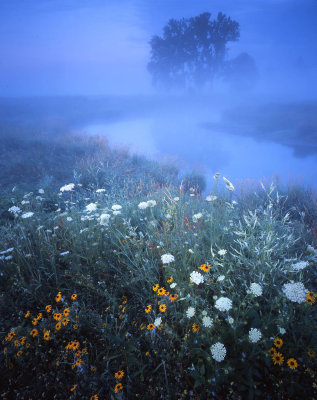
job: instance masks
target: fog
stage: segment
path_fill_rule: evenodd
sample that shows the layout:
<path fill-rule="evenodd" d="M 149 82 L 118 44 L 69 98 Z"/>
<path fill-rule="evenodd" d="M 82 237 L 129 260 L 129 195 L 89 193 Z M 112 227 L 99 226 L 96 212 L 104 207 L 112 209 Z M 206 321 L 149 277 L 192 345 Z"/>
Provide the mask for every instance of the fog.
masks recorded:
<path fill-rule="evenodd" d="M 317 186 L 317 78 L 317 0 L 228 0 L 224 1 L 160 0 L 24 0 L 1 0 L 0 5 L 0 106 L 1 136 L 42 134 L 55 135 L 66 133 L 107 136 L 112 146 L 127 146 L 132 151 L 161 161 L 172 160 L 184 171 L 193 169 L 206 175 L 208 181 L 217 170 L 236 183 L 248 179 L 269 181 L 277 178 L 284 183 L 295 182 Z M 239 23 L 240 36 L 237 41 L 228 42 L 226 55 L 230 60 L 246 52 L 255 64 L 254 79 L 238 70 L 228 79 L 214 79 L 211 85 L 199 88 L 154 87 L 148 68 L 151 52 L 150 40 L 155 35 L 162 36 L 164 27 L 171 18 L 177 19 L 194 17 L 209 11 L 214 19 L 220 11 Z"/>

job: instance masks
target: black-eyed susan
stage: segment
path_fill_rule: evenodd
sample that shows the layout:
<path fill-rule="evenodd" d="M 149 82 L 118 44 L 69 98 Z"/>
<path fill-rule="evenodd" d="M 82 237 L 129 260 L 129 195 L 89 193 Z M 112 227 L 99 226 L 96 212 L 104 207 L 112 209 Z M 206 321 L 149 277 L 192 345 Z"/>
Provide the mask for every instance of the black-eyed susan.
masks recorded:
<path fill-rule="evenodd" d="M 117 383 L 119 384 L 116 384 L 114 389 L 116 393 L 122 390 L 123 389 L 123 385 L 121 383 Z"/>
<path fill-rule="evenodd" d="M 290 369 L 296 369 L 298 366 L 297 360 L 293 358 L 289 358 L 291 359 L 288 359 L 287 363 Z"/>
<path fill-rule="evenodd" d="M 198 324 L 194 323 L 192 326 L 193 333 L 194 332 L 199 332 L 200 330 L 200 326 Z"/>
<path fill-rule="evenodd" d="M 59 321 L 55 326 L 55 329 L 58 331 L 61 329 L 62 325 Z"/>
<path fill-rule="evenodd" d="M 314 358 L 316 354 L 315 351 L 311 350 L 308 350 L 307 353 L 310 358 Z"/>
<path fill-rule="evenodd" d="M 5 339 L 5 341 L 11 341 L 16 334 L 14 331 L 10 331 L 7 335 Z"/>
<path fill-rule="evenodd" d="M 209 271 L 211 267 L 211 265 L 204 264 L 203 263 L 200 267 L 201 270 L 205 272 L 209 272 Z"/>
<path fill-rule="evenodd" d="M 160 287 L 162 288 L 159 288 L 157 292 L 159 296 L 161 296 L 165 295 L 166 291 L 164 288 L 165 287 Z"/>
<path fill-rule="evenodd" d="M 62 298 L 61 292 L 57 292 L 59 293 L 56 295 L 56 299 L 55 297 L 56 302 L 60 302 Z"/>
<path fill-rule="evenodd" d="M 283 344 L 283 340 L 281 338 L 278 338 L 274 339 L 274 344 L 277 348 L 281 348 Z"/>
<path fill-rule="evenodd" d="M 73 343 L 72 341 L 72 346 L 73 350 L 77 350 L 79 347 L 80 343 L 78 341 L 74 341 Z"/>
<path fill-rule="evenodd" d="M 75 363 L 76 366 L 80 366 L 83 362 L 82 359 L 77 359 Z"/>
<path fill-rule="evenodd" d="M 165 313 L 166 309 L 166 305 L 165 304 L 161 304 L 159 307 L 160 312 Z"/>
<path fill-rule="evenodd" d="M 6 346 L 3 351 L 4 355 L 6 355 L 8 351 L 8 349 Z"/>
<path fill-rule="evenodd" d="M 24 345 L 26 341 L 26 337 L 24 335 L 22 338 L 21 336 L 20 343 L 22 346 Z"/>
<path fill-rule="evenodd" d="M 58 321 L 62 318 L 62 314 L 60 313 L 55 313 L 54 312 L 53 317 L 56 321 Z"/>
<path fill-rule="evenodd" d="M 30 311 L 28 310 L 25 315 L 25 318 L 28 318 L 30 315 Z"/>
<path fill-rule="evenodd" d="M 168 282 L 169 284 L 173 282 L 173 276 L 172 276 L 167 280 L 167 284 Z"/>
<path fill-rule="evenodd" d="M 155 293 L 159 288 L 159 284 L 157 284 L 152 287 L 152 288 Z"/>
<path fill-rule="evenodd" d="M 17 353 L 17 357 L 20 357 L 23 353 L 22 349 L 21 351 L 20 349 Z"/>
<path fill-rule="evenodd" d="M 70 320 L 67 318 L 63 318 L 62 321 L 62 323 L 64 326 L 68 324 Z"/>
<path fill-rule="evenodd" d="M 36 318 L 38 320 L 42 319 L 43 315 L 42 313 L 39 313 Z"/>
<path fill-rule="evenodd" d="M 308 291 L 306 295 L 306 302 L 311 305 L 313 305 L 316 301 L 316 294 L 315 296 L 314 292 L 310 291 Z"/>
<path fill-rule="evenodd" d="M 99 400 L 99 398 L 97 394 L 96 394 L 92 396 L 91 396 L 90 400 Z"/>
<path fill-rule="evenodd" d="M 21 344 L 20 343 L 19 339 L 16 339 L 14 342 L 14 346 L 17 347 Z"/>
<path fill-rule="evenodd" d="M 46 330 L 44 332 L 44 339 L 45 341 L 49 341 L 50 339 L 50 332 Z"/>
<path fill-rule="evenodd" d="M 72 392 L 77 388 L 77 384 L 74 384 L 70 389 L 71 393 Z"/>
<path fill-rule="evenodd" d="M 30 334 L 32 337 L 36 337 L 38 334 L 38 330 L 37 329 L 33 329 L 30 333 Z"/>
<path fill-rule="evenodd" d="M 32 325 L 35 326 L 37 325 L 38 321 L 37 317 L 36 319 L 35 317 L 32 321 Z"/>
<path fill-rule="evenodd" d="M 52 306 L 50 305 L 46 305 L 46 307 L 45 308 L 47 313 L 50 313 L 52 309 Z"/>
<path fill-rule="evenodd" d="M 69 316 L 70 312 L 70 310 L 71 309 L 68 308 L 64 309 L 63 313 L 65 317 Z"/>
<path fill-rule="evenodd" d="M 284 360 L 284 358 L 282 354 L 278 352 L 276 352 L 272 355 L 272 359 L 274 363 L 274 365 L 278 365 L 281 366 L 283 364 Z"/>
<path fill-rule="evenodd" d="M 71 297 L 72 300 L 76 300 L 77 298 L 77 294 L 75 293 L 73 293 Z"/>
<path fill-rule="evenodd" d="M 270 356 L 272 356 L 276 353 L 276 349 L 273 347 L 269 349 L 268 352 Z"/>
<path fill-rule="evenodd" d="M 147 307 L 145 309 L 145 313 L 147 313 L 147 314 L 151 312 L 152 308 L 152 306 L 151 305 L 147 305 Z"/>
<path fill-rule="evenodd" d="M 121 370 L 119 371 L 114 374 L 115 379 L 119 380 L 122 379 L 124 375 L 124 372 L 125 371 Z"/>
<path fill-rule="evenodd" d="M 172 302 L 176 301 L 178 297 L 178 294 L 172 294 L 169 296 L 169 300 Z"/>
<path fill-rule="evenodd" d="M 76 324 L 74 324 L 73 327 L 74 330 L 77 330 L 78 329 L 78 325 Z"/>
<path fill-rule="evenodd" d="M 151 323 L 147 325 L 147 329 L 152 331 L 153 330 L 155 329 L 155 325 Z"/>
<path fill-rule="evenodd" d="M 87 348 L 83 348 L 81 352 L 83 354 L 87 354 L 88 352 Z"/>
<path fill-rule="evenodd" d="M 150 356 L 148 355 L 150 354 L 148 350 L 146 353 L 145 351 L 145 356 Z"/>

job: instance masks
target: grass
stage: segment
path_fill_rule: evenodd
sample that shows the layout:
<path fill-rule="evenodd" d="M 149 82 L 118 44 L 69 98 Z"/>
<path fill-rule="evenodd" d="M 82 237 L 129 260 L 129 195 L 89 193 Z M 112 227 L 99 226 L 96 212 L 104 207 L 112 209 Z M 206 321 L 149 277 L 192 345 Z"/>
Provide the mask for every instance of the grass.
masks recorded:
<path fill-rule="evenodd" d="M 199 188 L 185 188 L 173 166 L 162 166 L 124 152 L 113 152 L 102 139 L 67 139 L 52 146 L 42 145 L 42 164 L 28 156 L 21 157 L 23 169 L 16 168 L 16 160 L 5 165 L 5 152 L 1 157 L 2 164 L 12 172 L 5 177 L 8 181 L 1 200 L 0 294 L 1 396 L 7 399 L 55 398 L 120 399 L 211 399 L 298 399 L 304 394 L 312 399 L 316 390 L 316 332 L 314 328 L 316 296 L 316 231 L 316 198 L 313 192 L 299 187 L 279 191 L 272 185 L 248 192 L 226 189 L 221 177 L 216 178 L 211 198 L 202 199 Z M 25 185 L 25 179 L 31 166 L 38 172 Z M 34 142 L 29 145 L 24 154 L 32 153 Z M 19 207 L 14 214 L 8 210 L 13 206 Z M 74 183 L 61 192 L 61 186 Z M 288 286 L 292 281 L 300 285 Z"/>

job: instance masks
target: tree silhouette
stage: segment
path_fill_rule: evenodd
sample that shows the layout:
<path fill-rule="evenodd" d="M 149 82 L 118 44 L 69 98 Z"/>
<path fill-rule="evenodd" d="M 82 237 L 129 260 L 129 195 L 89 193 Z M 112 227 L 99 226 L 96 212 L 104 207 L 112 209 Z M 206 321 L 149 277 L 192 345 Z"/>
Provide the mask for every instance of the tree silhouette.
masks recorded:
<path fill-rule="evenodd" d="M 228 41 L 237 41 L 240 35 L 238 22 L 232 20 L 224 14 L 219 12 L 215 20 L 211 20 L 211 13 L 205 12 L 198 16 L 187 19 L 183 18 L 179 20 L 171 19 L 163 29 L 163 37 L 153 36 L 150 42 L 151 48 L 151 58 L 148 64 L 148 69 L 152 76 L 154 84 L 169 87 L 177 87 L 184 88 L 201 87 L 207 83 L 211 83 L 216 76 L 221 74 L 225 64 L 227 45 Z"/>

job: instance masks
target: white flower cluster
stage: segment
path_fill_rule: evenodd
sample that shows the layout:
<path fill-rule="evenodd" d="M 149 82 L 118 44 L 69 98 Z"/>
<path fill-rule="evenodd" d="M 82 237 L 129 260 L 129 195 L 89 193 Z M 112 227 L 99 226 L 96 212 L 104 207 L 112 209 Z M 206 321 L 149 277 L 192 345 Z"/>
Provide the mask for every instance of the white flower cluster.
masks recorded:
<path fill-rule="evenodd" d="M 219 362 L 223 361 L 226 355 L 226 349 L 224 345 L 222 343 L 218 342 L 214 344 L 210 347 L 210 350 L 213 358 L 214 359 L 218 362 Z"/>
<path fill-rule="evenodd" d="M 224 180 L 226 184 L 226 188 L 230 191 L 233 191 L 234 190 L 234 186 L 233 185 L 229 180 L 224 177 L 223 176 L 223 180 Z"/>
<path fill-rule="evenodd" d="M 123 208 L 122 207 L 121 205 L 114 204 L 116 205 L 112 205 L 112 207 L 111 207 L 113 211 L 118 211 Z"/>
<path fill-rule="evenodd" d="M 104 213 L 100 215 L 100 225 L 108 225 L 110 218 L 111 217 L 110 214 Z"/>
<path fill-rule="evenodd" d="M 195 308 L 193 307 L 189 307 L 186 312 L 186 313 L 187 318 L 190 318 L 194 316 L 195 314 Z"/>
<path fill-rule="evenodd" d="M 261 331 L 260 330 L 255 328 L 251 328 L 249 332 L 249 339 L 252 343 L 256 343 L 257 342 L 261 339 L 262 335 Z"/>
<path fill-rule="evenodd" d="M 157 317 L 154 322 L 154 326 L 156 327 L 160 326 L 161 322 L 162 322 L 162 318 L 161 317 Z"/>
<path fill-rule="evenodd" d="M 256 297 L 261 296 L 263 292 L 262 288 L 259 284 L 255 283 L 251 283 L 250 288 L 251 293 Z"/>
<path fill-rule="evenodd" d="M 213 195 L 208 195 L 205 200 L 209 202 L 215 201 L 217 198 L 217 196 Z"/>
<path fill-rule="evenodd" d="M 192 282 L 193 281 L 196 285 L 200 285 L 199 284 L 204 282 L 204 278 L 203 275 L 196 271 L 194 271 L 190 274 L 190 278 Z"/>
<path fill-rule="evenodd" d="M 101 188 L 102 189 L 98 189 L 97 188 L 96 193 L 104 193 L 105 191 L 105 189 Z"/>
<path fill-rule="evenodd" d="M 169 254 L 165 254 L 161 256 L 161 260 L 163 264 L 168 264 L 175 261 L 175 259 L 173 255 Z"/>
<path fill-rule="evenodd" d="M 210 317 L 206 316 L 204 316 L 202 320 L 203 324 L 204 327 L 208 327 L 207 328 L 212 326 L 213 325 L 213 321 Z"/>
<path fill-rule="evenodd" d="M 85 207 L 87 212 L 92 212 L 97 210 L 97 204 L 95 203 L 88 203 L 90 204 L 86 205 L 86 207 Z"/>
<path fill-rule="evenodd" d="M 283 287 L 283 291 L 287 298 L 292 301 L 294 302 L 301 303 L 305 302 L 306 298 L 306 294 L 307 290 L 301 282 L 296 282 L 298 283 L 292 283 L 284 284 Z"/>
<path fill-rule="evenodd" d="M 67 191 L 72 191 L 74 189 L 75 185 L 74 183 L 70 183 L 70 184 L 65 185 L 60 188 L 61 193 L 62 192 Z"/>
<path fill-rule="evenodd" d="M 296 271 L 305 269 L 309 264 L 307 261 L 300 261 L 296 263 L 291 265 L 291 268 Z"/>
<path fill-rule="evenodd" d="M 27 212 L 23 214 L 22 213 L 21 218 L 23 218 L 24 219 L 32 217 L 34 214 L 33 212 Z"/>
<path fill-rule="evenodd" d="M 23 212 L 22 211 L 19 207 L 15 206 L 13 206 L 9 208 L 8 211 L 13 214 L 14 214 L 15 217 L 17 217 L 19 213 Z"/>
<path fill-rule="evenodd" d="M 196 213 L 198 214 L 194 214 L 192 218 L 193 222 L 196 223 L 197 223 L 199 219 L 201 219 L 203 215 L 202 213 Z"/>
<path fill-rule="evenodd" d="M 232 307 L 232 302 L 229 298 L 225 297 L 220 297 L 217 301 L 216 299 L 215 307 L 219 310 L 223 312 L 225 311 L 229 311 Z"/>
<path fill-rule="evenodd" d="M 138 206 L 138 208 L 142 210 L 148 208 L 148 207 L 152 208 L 153 207 L 158 203 L 154 200 L 150 200 L 146 202 L 140 202 Z"/>
<path fill-rule="evenodd" d="M 223 249 L 222 249 L 218 251 L 218 253 L 220 256 L 224 256 L 227 252 L 227 250 Z"/>

